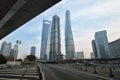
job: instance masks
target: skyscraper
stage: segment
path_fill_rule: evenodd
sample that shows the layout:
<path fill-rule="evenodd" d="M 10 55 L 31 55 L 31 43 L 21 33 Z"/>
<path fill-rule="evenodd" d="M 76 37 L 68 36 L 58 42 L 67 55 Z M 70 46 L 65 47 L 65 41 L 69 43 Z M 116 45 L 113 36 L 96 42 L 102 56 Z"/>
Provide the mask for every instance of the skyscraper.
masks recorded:
<path fill-rule="evenodd" d="M 109 45 L 110 50 L 111 54 L 111 58 L 120 58 L 120 39 L 117 39 L 117 40 L 110 42 Z"/>
<path fill-rule="evenodd" d="M 32 46 L 31 49 L 31 53 L 30 54 L 35 56 L 36 48 L 37 47 Z"/>
<path fill-rule="evenodd" d="M 90 52 L 91 59 L 95 59 L 94 54 L 93 52 Z"/>
<path fill-rule="evenodd" d="M 15 57 L 15 50 L 13 49 L 11 49 L 10 56 L 10 57 L 13 61 Z"/>
<path fill-rule="evenodd" d="M 95 40 L 92 40 L 92 47 L 95 60 L 96 59 L 98 59 L 98 55 L 96 45 Z"/>
<path fill-rule="evenodd" d="M 100 31 L 95 33 L 95 41 L 97 50 L 98 58 L 110 58 L 110 53 L 108 43 L 107 34 L 106 36 L 106 31 L 104 30 L 105 31 Z"/>
<path fill-rule="evenodd" d="M 6 49 L 5 51 L 7 44 L 7 42 L 5 40 L 2 44 L 1 49 L 1 54 L 3 54 L 3 55 L 6 53 Z"/>
<path fill-rule="evenodd" d="M 49 59 L 52 60 L 57 60 L 57 55 L 58 57 L 61 53 L 61 45 L 60 32 L 60 18 L 56 15 L 54 15 L 52 21 L 51 35 L 51 39 L 50 37 L 51 40 L 50 45 L 50 52 L 49 57 L 50 55 Z"/>
<path fill-rule="evenodd" d="M 49 43 L 50 42 L 49 37 L 50 39 L 49 35 L 50 37 L 49 33 L 50 35 L 50 30 L 51 22 L 47 20 L 43 20 L 42 36 L 41 45 L 40 59 L 46 59 L 47 56 L 48 58 L 49 51 L 48 47 L 49 48 L 48 42 Z"/>
<path fill-rule="evenodd" d="M 2 53 L 5 57 L 9 57 L 10 55 L 10 53 L 12 45 L 11 43 L 6 43 L 8 42 L 4 41 L 1 47 L 1 55 Z"/>
<path fill-rule="evenodd" d="M 71 22 L 70 15 L 70 11 L 68 10 L 66 11 L 65 22 L 65 44 L 66 54 L 66 58 L 69 59 L 73 59 L 74 58 L 75 48 L 74 43 L 73 36 L 71 28 Z"/>

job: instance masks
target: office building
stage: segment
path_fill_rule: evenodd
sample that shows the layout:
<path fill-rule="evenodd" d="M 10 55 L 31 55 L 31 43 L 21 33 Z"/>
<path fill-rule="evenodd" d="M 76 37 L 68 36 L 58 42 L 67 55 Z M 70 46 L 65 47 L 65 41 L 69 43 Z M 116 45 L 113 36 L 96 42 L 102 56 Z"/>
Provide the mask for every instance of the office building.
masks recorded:
<path fill-rule="evenodd" d="M 31 50 L 30 54 L 35 56 L 36 51 L 36 47 L 32 46 L 31 49 Z"/>
<path fill-rule="evenodd" d="M 11 49 L 9 57 L 9 60 L 13 61 L 17 59 L 18 53 L 18 44 L 15 44 L 13 48 L 14 49 Z"/>
<path fill-rule="evenodd" d="M 92 40 L 92 44 L 93 54 L 95 59 L 98 59 L 98 55 L 96 45 L 95 40 Z"/>
<path fill-rule="evenodd" d="M 111 58 L 120 58 L 120 39 L 117 39 L 117 40 L 110 42 L 109 45 L 110 50 L 111 54 Z"/>
<path fill-rule="evenodd" d="M 57 60 L 63 60 L 63 54 L 59 54 L 58 56 L 57 54 Z"/>
<path fill-rule="evenodd" d="M 2 44 L 1 49 L 1 54 L 5 56 L 8 55 L 8 53 L 7 55 L 5 48 L 6 50 L 7 42 L 5 40 Z"/>
<path fill-rule="evenodd" d="M 50 49 L 49 60 L 57 60 L 57 56 L 61 54 L 61 44 L 60 31 L 60 18 L 56 15 L 54 15 L 52 21 L 51 34 L 50 40 L 51 38 L 50 43 Z"/>
<path fill-rule="evenodd" d="M 1 46 L 1 54 L 3 54 L 3 56 L 6 52 L 6 49 L 5 51 L 7 44 L 7 43 L 8 42 L 4 41 Z"/>
<path fill-rule="evenodd" d="M 78 52 L 76 52 L 75 55 L 75 59 L 84 59 L 84 52 L 82 51 Z"/>
<path fill-rule="evenodd" d="M 51 27 L 50 29 L 51 25 L 51 22 L 47 20 L 43 20 L 42 34 L 41 46 L 40 59 L 45 60 L 46 58 L 49 59 L 49 49 L 50 51 L 49 47 L 50 48 L 49 44 L 50 46 L 50 31 Z"/>
<path fill-rule="evenodd" d="M 11 49 L 10 54 L 10 60 L 13 61 L 14 61 L 15 57 L 15 50 L 13 49 Z"/>
<path fill-rule="evenodd" d="M 94 53 L 92 52 L 90 53 L 91 59 L 95 59 Z"/>
<path fill-rule="evenodd" d="M 10 54 L 10 58 L 14 58 L 15 56 L 14 51 L 16 50 L 12 49 L 11 48 Z"/>
<path fill-rule="evenodd" d="M 17 60 L 18 52 L 18 44 L 15 44 L 13 49 L 14 49 L 15 60 L 16 58 Z"/>
<path fill-rule="evenodd" d="M 74 57 L 75 49 L 73 36 L 71 28 L 71 21 L 70 16 L 70 12 L 71 11 L 67 10 L 65 16 L 65 47 L 66 55 L 66 59 L 73 59 Z"/>
<path fill-rule="evenodd" d="M 110 50 L 109 49 L 107 35 L 105 29 L 104 31 L 100 31 L 95 33 L 95 40 L 96 46 L 98 57 L 99 59 L 104 58 L 110 58 Z"/>
<path fill-rule="evenodd" d="M 10 55 L 10 53 L 12 45 L 11 43 L 7 43 L 5 40 L 2 44 L 1 49 L 1 54 L 5 56 L 5 57 L 9 57 Z"/>

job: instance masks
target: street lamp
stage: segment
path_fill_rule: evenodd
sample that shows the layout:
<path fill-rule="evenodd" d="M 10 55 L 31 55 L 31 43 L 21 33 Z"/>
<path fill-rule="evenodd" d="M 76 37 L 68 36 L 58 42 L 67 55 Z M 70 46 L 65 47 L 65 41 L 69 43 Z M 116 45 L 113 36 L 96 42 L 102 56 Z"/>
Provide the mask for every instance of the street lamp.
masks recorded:
<path fill-rule="evenodd" d="M 17 40 L 16 41 L 16 46 L 14 46 L 14 50 L 15 48 L 14 53 L 14 64 L 15 66 L 15 61 L 17 57 L 18 51 L 18 44 L 21 44 L 21 41 Z"/>

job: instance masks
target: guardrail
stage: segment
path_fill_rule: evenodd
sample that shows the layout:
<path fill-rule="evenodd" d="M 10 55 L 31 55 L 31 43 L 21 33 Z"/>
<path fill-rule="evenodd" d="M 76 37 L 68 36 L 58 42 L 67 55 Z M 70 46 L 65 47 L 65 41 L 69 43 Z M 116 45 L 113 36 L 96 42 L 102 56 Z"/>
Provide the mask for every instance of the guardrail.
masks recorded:
<path fill-rule="evenodd" d="M 98 73 L 102 75 L 106 75 L 107 76 L 115 78 L 113 77 L 118 78 L 120 79 L 120 75 L 119 77 L 120 71 L 120 64 L 77 64 L 73 63 L 75 64 L 71 64 L 71 66 L 77 69 L 82 70 L 87 72 L 88 71 L 94 73 L 98 74 L 96 73 Z"/>
<path fill-rule="evenodd" d="M 1 65 L 2 68 L 4 68 L 4 69 L 0 69 L 0 80 L 2 79 L 9 80 L 10 79 L 11 80 L 15 79 L 24 80 L 24 79 L 31 80 L 42 80 L 38 78 L 40 77 L 37 75 L 39 75 L 36 69 L 37 66 L 36 65 L 32 66 L 28 65 L 22 66 L 23 65 L 19 66 L 5 66 Z"/>

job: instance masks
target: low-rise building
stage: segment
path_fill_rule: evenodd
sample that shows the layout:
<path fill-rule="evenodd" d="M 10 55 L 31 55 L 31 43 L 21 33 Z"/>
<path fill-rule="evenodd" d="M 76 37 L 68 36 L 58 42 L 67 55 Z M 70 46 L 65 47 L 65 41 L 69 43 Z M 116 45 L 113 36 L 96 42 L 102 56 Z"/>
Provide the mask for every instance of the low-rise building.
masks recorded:
<path fill-rule="evenodd" d="M 92 52 L 90 53 L 91 59 L 95 59 L 94 53 Z"/>
<path fill-rule="evenodd" d="M 75 59 L 84 59 L 84 52 L 82 51 L 78 52 L 76 52 L 75 55 Z"/>

